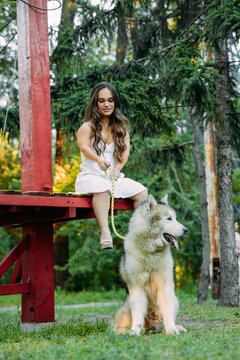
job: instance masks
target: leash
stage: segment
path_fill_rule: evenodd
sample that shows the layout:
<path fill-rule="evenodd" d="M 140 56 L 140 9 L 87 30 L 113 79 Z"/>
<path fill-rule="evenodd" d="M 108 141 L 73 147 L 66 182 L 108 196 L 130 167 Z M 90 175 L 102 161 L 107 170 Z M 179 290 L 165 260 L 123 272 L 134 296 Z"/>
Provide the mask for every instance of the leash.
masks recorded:
<path fill-rule="evenodd" d="M 111 167 L 109 167 L 110 174 L 110 178 L 112 185 L 111 203 L 111 222 L 112 228 L 116 236 L 121 239 L 122 239 L 126 238 L 124 237 L 117 232 L 114 222 L 114 180 L 113 173 Z M 105 175 L 108 180 L 109 180 L 108 176 L 107 175 L 107 171 L 105 171 Z"/>

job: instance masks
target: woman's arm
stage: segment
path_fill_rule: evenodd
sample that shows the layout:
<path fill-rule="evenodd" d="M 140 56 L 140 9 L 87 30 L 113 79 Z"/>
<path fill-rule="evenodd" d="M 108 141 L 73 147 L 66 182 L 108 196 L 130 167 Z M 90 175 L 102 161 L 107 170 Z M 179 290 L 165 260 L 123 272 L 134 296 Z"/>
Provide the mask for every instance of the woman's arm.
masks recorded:
<path fill-rule="evenodd" d="M 79 129 L 77 133 L 77 142 L 78 146 L 85 157 L 89 159 L 97 162 L 101 170 L 106 170 L 109 166 L 108 162 L 106 160 L 102 159 L 91 149 L 90 145 L 90 141 L 91 129 L 89 123 L 84 123 Z"/>
<path fill-rule="evenodd" d="M 130 152 L 130 137 L 128 132 L 127 134 L 124 141 L 126 146 L 126 148 L 122 155 L 122 161 L 117 163 L 114 168 L 113 170 L 113 174 L 116 181 L 121 175 L 120 174 L 121 169 L 122 170 L 126 163 L 127 163 Z"/>

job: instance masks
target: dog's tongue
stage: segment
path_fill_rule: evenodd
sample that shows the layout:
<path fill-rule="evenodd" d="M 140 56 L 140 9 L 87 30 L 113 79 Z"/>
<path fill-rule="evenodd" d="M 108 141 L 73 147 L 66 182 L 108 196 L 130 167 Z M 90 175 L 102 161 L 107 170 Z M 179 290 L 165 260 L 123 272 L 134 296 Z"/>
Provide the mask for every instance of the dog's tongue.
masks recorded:
<path fill-rule="evenodd" d="M 179 247 L 179 246 L 177 241 L 174 237 L 172 240 L 173 240 L 174 245 L 178 251 Z"/>

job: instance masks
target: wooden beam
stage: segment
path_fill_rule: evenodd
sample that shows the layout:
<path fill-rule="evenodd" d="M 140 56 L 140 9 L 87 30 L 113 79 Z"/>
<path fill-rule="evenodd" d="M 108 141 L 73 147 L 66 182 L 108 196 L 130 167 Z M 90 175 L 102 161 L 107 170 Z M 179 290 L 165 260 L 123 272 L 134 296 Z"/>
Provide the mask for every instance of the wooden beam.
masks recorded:
<path fill-rule="evenodd" d="M 22 195 L 8 195 L 0 194 L 0 205 L 4 205 L 28 206 L 32 206 L 61 207 L 65 207 L 88 208 L 92 208 L 92 197 L 73 197 L 69 196 L 65 197 L 57 196 L 44 196 Z M 128 199 L 115 199 L 114 204 L 114 209 L 119 210 L 133 210 L 133 202 Z M 4 208 L 1 206 L 0 209 Z"/>
<path fill-rule="evenodd" d="M 55 208 L 49 207 L 21 207 L 22 213 L 13 214 L 9 214 L 5 216 L 0 216 L 0 226 L 7 227 L 18 226 L 22 226 L 23 224 L 27 224 L 45 222 L 49 222 L 53 223 L 61 221 L 66 221 L 70 218 L 72 220 L 76 218 L 76 208 L 70 207 L 72 208 L 65 208 L 59 207 Z"/>
<path fill-rule="evenodd" d="M 29 246 L 30 237 L 29 234 L 26 234 L 20 242 L 11 250 L 9 254 L 5 256 L 5 257 L 0 263 L 0 279 L 7 271 L 16 261 L 24 252 Z"/>
<path fill-rule="evenodd" d="M 16 284 L 0 285 L 0 295 L 7 295 L 18 294 L 22 294 L 29 293 L 30 289 L 30 284 L 28 283 L 19 283 L 21 284 Z"/>
<path fill-rule="evenodd" d="M 52 191 L 52 157 L 51 132 L 50 82 L 48 33 L 47 12 L 35 9 L 29 6 L 24 2 L 17 0 L 18 51 L 19 91 L 20 136 L 21 148 L 21 165 L 22 191 Z M 28 2 L 40 8 L 47 8 L 47 0 L 32 0 Z"/>
<path fill-rule="evenodd" d="M 29 251 L 24 252 L 22 259 L 22 282 L 26 283 L 30 280 L 31 284 L 30 289 L 30 293 L 22 295 L 22 322 L 29 323 L 37 323 L 54 322 L 54 279 L 53 246 L 53 225 L 49 223 L 39 224 L 23 225 L 23 234 L 30 233 L 30 242 Z"/>
<path fill-rule="evenodd" d="M 20 282 L 22 277 L 22 257 L 20 257 L 18 258 L 13 271 L 9 284 L 15 284 L 16 282 Z"/>

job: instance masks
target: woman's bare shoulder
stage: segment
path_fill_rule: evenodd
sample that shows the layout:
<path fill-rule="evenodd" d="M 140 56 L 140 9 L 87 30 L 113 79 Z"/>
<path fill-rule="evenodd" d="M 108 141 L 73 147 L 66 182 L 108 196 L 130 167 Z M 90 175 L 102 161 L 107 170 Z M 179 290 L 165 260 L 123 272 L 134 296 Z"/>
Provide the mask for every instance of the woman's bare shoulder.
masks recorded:
<path fill-rule="evenodd" d="M 128 131 L 127 130 L 124 140 L 126 142 L 130 142 L 130 135 Z"/>
<path fill-rule="evenodd" d="M 86 122 L 82 124 L 78 130 L 78 134 L 86 134 L 84 135 L 89 134 L 90 136 L 91 130 L 90 122 Z"/>

